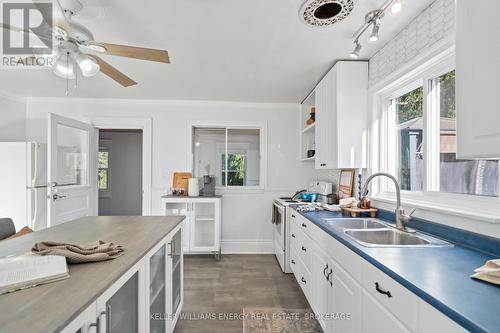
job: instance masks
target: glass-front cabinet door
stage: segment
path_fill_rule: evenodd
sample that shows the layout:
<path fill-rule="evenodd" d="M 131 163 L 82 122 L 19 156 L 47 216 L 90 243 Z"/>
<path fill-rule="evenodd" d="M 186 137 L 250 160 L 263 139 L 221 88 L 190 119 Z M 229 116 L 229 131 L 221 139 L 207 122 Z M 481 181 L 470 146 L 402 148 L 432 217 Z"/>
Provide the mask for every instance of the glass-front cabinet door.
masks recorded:
<path fill-rule="evenodd" d="M 175 316 L 178 314 L 182 300 L 183 267 L 182 246 L 182 232 L 180 229 L 173 237 L 171 243 L 172 275 L 171 273 L 172 281 L 172 315 Z M 174 325 L 176 320 L 174 317 Z"/>
<path fill-rule="evenodd" d="M 191 251 L 215 251 L 217 246 L 217 229 L 216 223 L 218 223 L 216 204 L 213 202 L 193 202 L 193 215 L 191 235 Z"/>
<path fill-rule="evenodd" d="M 100 333 L 132 333 L 144 331 L 144 318 L 145 308 L 144 303 L 145 297 L 144 278 L 145 260 L 140 260 L 97 299 L 97 313 L 101 323 Z"/>
<path fill-rule="evenodd" d="M 160 248 L 149 258 L 149 314 L 150 312 L 149 321 L 149 333 L 166 333 L 166 319 L 165 315 L 167 312 L 166 267 L 166 245 L 162 244 Z"/>

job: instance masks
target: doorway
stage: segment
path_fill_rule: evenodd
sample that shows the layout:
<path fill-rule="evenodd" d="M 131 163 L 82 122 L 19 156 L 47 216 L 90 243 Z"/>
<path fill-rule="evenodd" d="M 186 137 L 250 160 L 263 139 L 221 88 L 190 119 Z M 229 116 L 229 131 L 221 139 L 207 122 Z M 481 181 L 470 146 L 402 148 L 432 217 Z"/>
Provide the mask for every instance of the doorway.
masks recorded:
<path fill-rule="evenodd" d="M 99 144 L 97 176 L 98 180 L 98 216 L 143 216 L 143 129 L 99 129 Z"/>

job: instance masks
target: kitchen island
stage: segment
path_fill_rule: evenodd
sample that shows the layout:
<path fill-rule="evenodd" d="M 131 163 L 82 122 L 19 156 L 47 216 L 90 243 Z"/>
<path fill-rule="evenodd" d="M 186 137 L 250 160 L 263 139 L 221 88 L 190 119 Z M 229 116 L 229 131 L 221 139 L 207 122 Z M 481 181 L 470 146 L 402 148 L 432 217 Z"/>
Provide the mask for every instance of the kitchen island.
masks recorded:
<path fill-rule="evenodd" d="M 34 244 L 41 241 L 55 241 L 79 244 L 88 244 L 101 240 L 124 246 L 124 254 L 113 260 L 88 264 L 69 265 L 70 278 L 65 280 L 35 287 L 0 296 L 0 319 L 2 332 L 75 332 L 81 329 L 85 333 L 90 326 L 106 325 L 108 332 L 119 331 L 125 323 L 130 331 L 144 332 L 148 326 L 163 325 L 166 332 L 170 332 L 175 324 L 175 319 L 168 314 L 178 314 L 182 306 L 182 248 L 180 232 L 184 216 L 177 217 L 85 217 L 15 239 L 0 242 L 0 256 L 16 255 L 29 252 Z M 163 309 L 157 307 L 149 292 L 160 285 L 155 296 L 162 298 Z M 129 314 L 118 323 L 118 316 L 112 317 L 111 312 Z M 154 310 L 158 313 L 159 320 L 150 319 L 150 312 Z M 127 302 L 118 302 L 125 298 Z"/>

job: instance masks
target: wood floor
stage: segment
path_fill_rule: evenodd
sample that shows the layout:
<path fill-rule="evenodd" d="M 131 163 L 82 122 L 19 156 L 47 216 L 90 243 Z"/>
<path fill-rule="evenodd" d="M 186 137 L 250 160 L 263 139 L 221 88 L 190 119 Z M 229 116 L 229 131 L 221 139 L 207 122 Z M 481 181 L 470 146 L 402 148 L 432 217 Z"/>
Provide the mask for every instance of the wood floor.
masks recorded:
<path fill-rule="evenodd" d="M 235 332 L 242 333 L 243 321 L 238 318 L 230 320 L 214 320 L 214 316 L 219 319 L 219 314 L 242 314 L 243 307 L 280 307 L 290 309 L 309 309 L 309 305 L 292 274 L 284 274 L 280 269 L 274 255 L 223 255 L 221 261 L 216 261 L 213 257 L 205 256 L 185 256 L 184 273 L 184 302 L 182 318 L 177 323 L 175 333 L 200 333 L 213 332 L 222 333 Z"/>

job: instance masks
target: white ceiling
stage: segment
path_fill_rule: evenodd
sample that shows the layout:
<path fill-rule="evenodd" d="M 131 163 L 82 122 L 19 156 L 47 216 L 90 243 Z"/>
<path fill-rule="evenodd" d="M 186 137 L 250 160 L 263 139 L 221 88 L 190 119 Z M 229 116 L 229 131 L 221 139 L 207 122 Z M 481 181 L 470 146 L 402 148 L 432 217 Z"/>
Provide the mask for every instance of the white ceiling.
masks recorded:
<path fill-rule="evenodd" d="M 385 0 L 356 0 L 354 11 L 346 20 L 329 27 L 320 29 L 308 27 L 299 20 L 298 11 L 304 0 L 87 0 L 83 3 L 101 3 L 105 17 L 81 20 L 94 34 L 97 41 L 165 49 L 169 50 L 171 65 L 108 56 L 103 58 L 138 82 L 138 86 L 123 88 L 101 73 L 92 78 L 79 80 L 78 89 L 71 91 L 70 97 L 202 100 L 259 102 L 301 102 L 337 59 L 346 59 L 353 47 L 352 35 L 362 25 L 365 13 L 380 6 Z M 0 70 L 0 90 L 19 96 L 44 97 L 65 97 L 65 81 L 46 70 L 11 70 Z M 376 43 L 368 43 L 364 38 L 361 58 L 368 59 L 434 0 L 403 0 L 404 10 L 396 16 L 388 14 L 382 21 L 380 40 Z"/>

